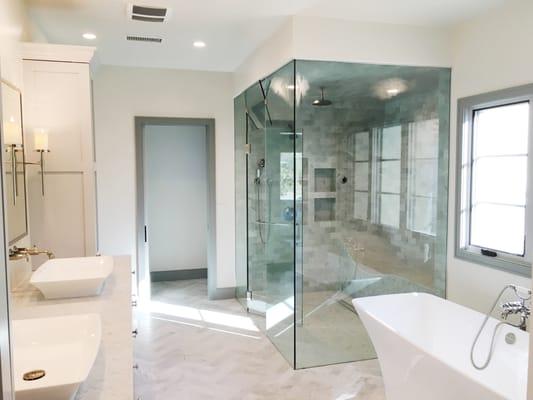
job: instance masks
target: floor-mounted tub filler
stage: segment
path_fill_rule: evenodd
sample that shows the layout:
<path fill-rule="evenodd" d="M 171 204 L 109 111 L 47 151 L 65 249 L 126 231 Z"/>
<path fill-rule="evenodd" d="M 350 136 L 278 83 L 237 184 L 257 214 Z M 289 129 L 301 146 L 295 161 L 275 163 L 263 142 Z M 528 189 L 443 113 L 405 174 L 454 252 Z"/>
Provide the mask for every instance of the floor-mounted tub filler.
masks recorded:
<path fill-rule="evenodd" d="M 491 363 L 483 370 L 478 370 L 471 363 L 470 354 L 473 341 L 485 317 L 480 313 L 429 294 L 411 293 L 379 296 L 354 299 L 353 303 L 371 338 L 378 356 L 384 378 L 387 400 L 409 400 L 420 399 L 443 400 L 470 399 L 497 400 L 526 400 L 529 342 L 529 334 L 509 325 L 501 325 L 496 334 Z M 487 358 L 494 328 L 499 321 L 490 317 L 479 340 L 473 357 L 481 362 Z"/>

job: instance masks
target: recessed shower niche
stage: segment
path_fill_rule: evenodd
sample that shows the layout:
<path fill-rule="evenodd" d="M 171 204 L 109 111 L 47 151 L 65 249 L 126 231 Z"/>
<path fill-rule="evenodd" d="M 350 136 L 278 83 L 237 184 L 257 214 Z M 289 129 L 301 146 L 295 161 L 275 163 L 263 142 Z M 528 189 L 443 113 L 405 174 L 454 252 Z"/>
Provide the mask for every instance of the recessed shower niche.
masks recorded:
<path fill-rule="evenodd" d="M 446 256 L 450 68 L 437 68 L 295 60 L 258 81 L 235 98 L 236 261 L 237 297 L 246 309 L 264 314 L 266 335 L 295 369 L 374 358 L 375 353 L 365 329 L 351 306 L 351 299 L 363 296 L 418 291 L 444 295 Z M 431 186 L 426 180 L 425 164 L 417 161 L 417 145 L 428 142 L 435 157 L 430 160 L 433 170 Z M 431 260 L 425 258 L 424 243 L 433 249 Z"/>
<path fill-rule="evenodd" d="M 314 172 L 314 176 L 315 192 L 336 192 L 336 168 L 315 168 Z"/>
<path fill-rule="evenodd" d="M 314 198 L 314 218 L 315 222 L 335 221 L 335 216 L 336 198 Z"/>

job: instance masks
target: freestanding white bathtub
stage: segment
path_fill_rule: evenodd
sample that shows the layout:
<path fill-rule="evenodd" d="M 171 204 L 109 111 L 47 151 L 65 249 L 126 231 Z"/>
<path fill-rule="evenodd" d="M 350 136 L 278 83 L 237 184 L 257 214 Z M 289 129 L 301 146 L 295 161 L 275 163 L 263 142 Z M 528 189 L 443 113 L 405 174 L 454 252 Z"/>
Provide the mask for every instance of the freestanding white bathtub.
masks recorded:
<path fill-rule="evenodd" d="M 484 318 L 483 314 L 429 294 L 411 293 L 378 296 L 355 299 L 353 303 L 371 338 L 378 356 L 385 384 L 387 400 L 526 400 L 528 361 L 529 334 L 507 325 L 499 327 L 492 361 L 484 371 L 478 371 L 472 365 L 470 359 L 471 345 Z M 491 318 L 485 328 L 474 353 L 476 362 L 481 365 L 486 359 L 491 336 L 497 320 Z M 508 333 L 513 333 L 516 338 L 515 344 L 507 344 L 505 338 Z"/>

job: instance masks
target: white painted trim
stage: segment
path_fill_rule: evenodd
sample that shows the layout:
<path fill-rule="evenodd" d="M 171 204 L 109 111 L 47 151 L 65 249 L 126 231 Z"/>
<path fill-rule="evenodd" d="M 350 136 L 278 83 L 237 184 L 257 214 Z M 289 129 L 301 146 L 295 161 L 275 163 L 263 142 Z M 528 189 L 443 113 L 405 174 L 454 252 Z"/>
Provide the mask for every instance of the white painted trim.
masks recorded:
<path fill-rule="evenodd" d="M 22 58 L 25 60 L 30 60 L 49 61 L 64 62 L 83 63 L 90 64 L 93 60 L 96 51 L 96 47 L 88 46 L 65 45 L 42 43 L 34 43 L 26 42 L 21 45 Z"/>

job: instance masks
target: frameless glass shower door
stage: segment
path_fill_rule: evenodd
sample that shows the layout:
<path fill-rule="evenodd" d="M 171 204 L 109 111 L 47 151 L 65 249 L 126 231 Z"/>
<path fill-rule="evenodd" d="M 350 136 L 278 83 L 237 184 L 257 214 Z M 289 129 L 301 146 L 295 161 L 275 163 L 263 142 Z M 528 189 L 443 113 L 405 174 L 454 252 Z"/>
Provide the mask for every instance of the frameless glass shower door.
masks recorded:
<path fill-rule="evenodd" d="M 237 276 L 240 282 L 237 294 L 251 311 L 264 314 L 267 335 L 292 365 L 294 361 L 294 267 L 295 202 L 295 147 L 293 117 L 293 66 L 289 65 L 255 84 L 246 91 L 243 98 L 236 99 L 236 104 L 240 103 L 246 119 L 239 126 L 244 127 L 245 139 L 238 143 L 245 148 L 245 165 L 239 164 L 246 176 L 244 184 L 246 196 L 246 276 Z M 242 196 L 243 181 L 239 179 L 240 188 Z M 240 223 L 242 228 L 244 222 L 241 218 Z M 241 272 L 243 268 L 241 256 Z"/>

